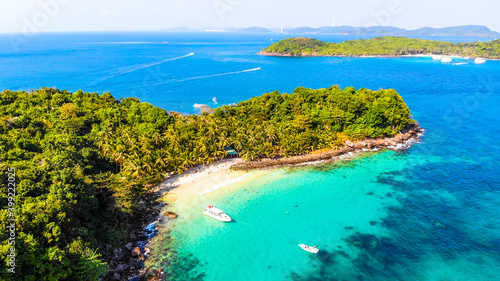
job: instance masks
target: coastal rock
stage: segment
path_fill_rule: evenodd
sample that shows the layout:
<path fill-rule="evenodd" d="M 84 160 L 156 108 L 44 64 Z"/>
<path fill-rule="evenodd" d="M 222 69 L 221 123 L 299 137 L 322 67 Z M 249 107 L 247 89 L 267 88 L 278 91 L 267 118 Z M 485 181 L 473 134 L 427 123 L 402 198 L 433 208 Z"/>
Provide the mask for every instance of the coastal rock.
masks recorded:
<path fill-rule="evenodd" d="M 114 249 L 113 252 L 113 260 L 116 261 L 120 261 L 124 259 L 125 257 L 125 255 L 121 249 Z"/>
<path fill-rule="evenodd" d="M 178 217 L 178 216 L 177 214 L 173 212 L 168 211 L 164 213 L 164 216 L 174 219 Z"/>
<path fill-rule="evenodd" d="M 354 146 L 353 142 L 349 141 L 351 140 L 346 140 L 345 142 L 347 146 L 351 147 L 352 149 Z"/>
<path fill-rule="evenodd" d="M 114 273 L 113 276 L 113 280 L 121 280 L 121 275 L 118 273 Z"/>
<path fill-rule="evenodd" d="M 125 269 L 125 265 L 121 264 L 120 264 L 115 268 L 115 272 L 118 272 L 119 273 L 124 271 Z"/>
<path fill-rule="evenodd" d="M 132 250 L 131 255 L 135 257 L 139 257 L 139 260 L 144 260 L 145 258 L 141 251 L 140 247 L 136 247 Z"/>
<path fill-rule="evenodd" d="M 140 253 L 141 254 L 140 248 L 138 247 L 134 248 L 131 252 L 131 254 L 133 257 L 137 257 Z"/>
<path fill-rule="evenodd" d="M 131 250 L 133 245 L 132 242 L 130 242 L 126 244 L 125 247 L 126 249 L 130 251 Z"/>
<path fill-rule="evenodd" d="M 165 274 L 163 271 L 163 269 L 156 270 L 152 269 L 148 269 L 141 277 L 140 281 L 164 281 L 165 279 Z"/>

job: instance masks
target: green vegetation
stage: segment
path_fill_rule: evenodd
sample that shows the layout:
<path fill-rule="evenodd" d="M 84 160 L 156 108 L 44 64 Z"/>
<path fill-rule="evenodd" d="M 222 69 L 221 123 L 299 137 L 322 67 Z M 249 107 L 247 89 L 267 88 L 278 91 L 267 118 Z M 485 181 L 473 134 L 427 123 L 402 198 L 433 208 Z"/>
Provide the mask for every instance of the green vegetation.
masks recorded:
<path fill-rule="evenodd" d="M 121 246 L 127 238 L 127 223 L 131 221 L 139 195 L 171 173 L 181 173 L 190 167 L 225 157 L 227 147 L 232 146 L 246 159 L 304 154 L 314 150 L 339 146 L 346 139 L 392 136 L 412 122 L 409 109 L 395 90 L 340 89 L 336 86 L 317 90 L 298 88 L 291 94 L 267 93 L 231 107 L 227 106 L 219 107 L 211 114 L 192 115 L 186 116 L 161 109 L 133 98 L 116 100 L 110 93 L 98 94 L 79 91 L 74 93 L 45 88 L 30 93 L 6 91 L 0 92 L 0 165 L 2 185 L 0 218 L 5 222 L 7 217 L 7 168 L 16 167 L 16 236 L 16 272 L 13 276 L 7 272 L 8 234 L 5 224 L 0 225 L 0 254 L 3 258 L 0 274 L 1 280 L 96 280 L 107 273 L 105 244 Z"/>
<path fill-rule="evenodd" d="M 399 37 L 379 37 L 370 39 L 345 41 L 341 43 L 330 43 L 308 38 L 300 37 L 295 37 L 279 41 L 262 50 L 262 54 L 297 56 L 391 56 L 414 55 L 425 55 L 429 54 L 450 55 L 490 58 L 500 59 L 500 39 L 488 42 L 460 43 L 455 43 Z"/>

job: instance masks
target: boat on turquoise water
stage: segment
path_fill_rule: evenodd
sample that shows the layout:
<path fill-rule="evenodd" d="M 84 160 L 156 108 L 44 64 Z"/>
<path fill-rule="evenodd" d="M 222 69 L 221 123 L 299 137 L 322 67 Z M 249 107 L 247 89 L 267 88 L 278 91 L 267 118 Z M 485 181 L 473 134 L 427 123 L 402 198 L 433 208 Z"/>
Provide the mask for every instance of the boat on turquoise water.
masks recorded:
<path fill-rule="evenodd" d="M 482 64 L 486 62 L 486 59 L 482 58 L 475 58 L 474 62 L 477 64 Z"/>
<path fill-rule="evenodd" d="M 304 250 L 311 253 L 317 254 L 319 251 L 320 250 L 315 247 L 317 246 L 310 246 L 303 244 L 298 244 L 298 246 L 302 248 Z"/>
<path fill-rule="evenodd" d="M 212 205 L 211 205 L 207 207 L 203 213 L 204 214 L 217 220 L 225 222 L 229 222 L 231 221 L 231 217 L 230 217 L 221 210 L 217 208 Z"/>
<path fill-rule="evenodd" d="M 450 57 L 446 57 L 448 56 L 444 57 L 441 59 L 441 62 L 446 63 L 448 63 L 452 61 L 452 58 Z"/>
<path fill-rule="evenodd" d="M 198 108 L 209 107 L 205 104 L 200 104 L 196 103 L 192 106 L 195 108 Z"/>
<path fill-rule="evenodd" d="M 432 55 L 432 59 L 435 60 L 440 60 L 444 57 L 441 55 Z"/>
<path fill-rule="evenodd" d="M 217 104 L 218 102 L 217 96 L 216 98 L 215 96 L 212 100 L 213 102 Z"/>

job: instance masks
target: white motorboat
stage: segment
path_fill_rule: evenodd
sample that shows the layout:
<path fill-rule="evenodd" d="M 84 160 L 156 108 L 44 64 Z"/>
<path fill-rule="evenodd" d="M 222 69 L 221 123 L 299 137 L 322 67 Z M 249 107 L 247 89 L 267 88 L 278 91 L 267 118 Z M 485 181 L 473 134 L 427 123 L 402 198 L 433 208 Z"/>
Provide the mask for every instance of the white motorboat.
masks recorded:
<path fill-rule="evenodd" d="M 482 58 L 475 58 L 474 62 L 477 64 L 482 64 L 486 62 L 486 59 Z"/>
<path fill-rule="evenodd" d="M 221 210 L 217 208 L 212 205 L 211 205 L 207 207 L 203 213 L 204 214 L 217 220 L 225 222 L 229 222 L 231 221 L 231 217 L 230 217 Z"/>
<path fill-rule="evenodd" d="M 302 248 L 304 250 L 311 253 L 317 254 L 319 251 L 320 250 L 315 247 L 317 246 L 310 246 L 303 244 L 298 244 L 298 246 Z"/>
<path fill-rule="evenodd" d="M 432 59 L 435 60 L 440 60 L 444 57 L 441 55 L 432 55 Z"/>
<path fill-rule="evenodd" d="M 212 100 L 213 102 L 217 104 L 218 102 L 217 96 L 216 98 L 215 96 Z"/>
<path fill-rule="evenodd" d="M 200 104 L 196 103 L 192 106 L 195 108 L 200 108 L 207 107 L 207 105 L 205 104 Z"/>
<path fill-rule="evenodd" d="M 451 57 L 443 57 L 441 60 L 441 62 L 446 63 L 448 63 L 452 61 Z"/>

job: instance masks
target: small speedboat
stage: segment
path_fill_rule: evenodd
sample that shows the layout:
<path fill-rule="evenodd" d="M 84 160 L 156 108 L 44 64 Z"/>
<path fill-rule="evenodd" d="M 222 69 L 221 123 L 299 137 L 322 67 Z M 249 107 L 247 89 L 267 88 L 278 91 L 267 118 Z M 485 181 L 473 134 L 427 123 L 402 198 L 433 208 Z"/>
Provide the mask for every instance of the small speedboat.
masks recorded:
<path fill-rule="evenodd" d="M 211 205 L 207 207 L 203 213 L 204 214 L 217 220 L 225 222 L 229 222 L 231 221 L 231 217 L 230 217 L 221 210 L 217 208 L 212 205 Z"/>
<path fill-rule="evenodd" d="M 441 59 L 441 62 L 446 63 L 448 63 L 452 61 L 452 58 L 450 57 L 446 57 L 448 56 L 444 57 Z"/>
<path fill-rule="evenodd" d="M 215 96 L 212 100 L 213 102 L 217 104 L 218 102 L 217 96 L 216 98 Z"/>
<path fill-rule="evenodd" d="M 475 58 L 474 62 L 477 64 L 482 64 L 486 62 L 486 59 L 482 58 Z"/>
<path fill-rule="evenodd" d="M 317 254 L 319 251 L 320 250 L 315 247 L 317 246 L 310 246 L 303 244 L 298 244 L 298 246 L 302 248 L 304 250 L 311 253 Z"/>

